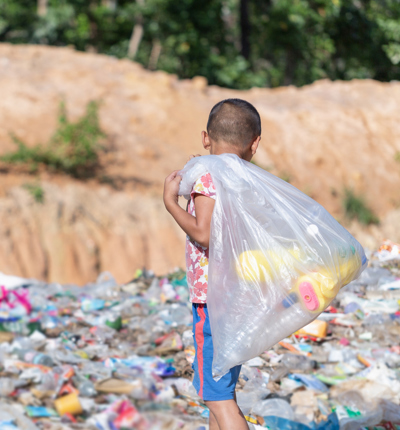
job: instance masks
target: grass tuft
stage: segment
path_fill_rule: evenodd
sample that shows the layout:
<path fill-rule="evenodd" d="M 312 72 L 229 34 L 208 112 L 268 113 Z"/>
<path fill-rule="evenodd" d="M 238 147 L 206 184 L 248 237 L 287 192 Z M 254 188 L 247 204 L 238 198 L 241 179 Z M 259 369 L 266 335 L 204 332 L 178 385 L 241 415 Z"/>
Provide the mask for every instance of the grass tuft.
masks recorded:
<path fill-rule="evenodd" d="M 91 101 L 87 106 L 86 113 L 82 117 L 75 122 L 70 122 L 67 117 L 64 103 L 60 104 L 57 130 L 46 145 L 37 145 L 33 147 L 29 147 L 15 135 L 11 136 L 17 148 L 14 152 L 7 153 L 0 157 L 1 160 L 10 164 L 26 164 L 31 172 L 37 171 L 38 165 L 42 164 L 56 171 L 63 172 L 76 177 L 87 177 L 92 175 L 99 166 L 99 152 L 102 148 L 99 141 L 106 136 L 99 127 L 98 112 L 99 103 Z"/>
<path fill-rule="evenodd" d="M 291 182 L 292 178 L 292 177 L 289 173 L 285 172 L 281 173 L 279 177 L 283 180 L 289 183 Z"/>
<path fill-rule="evenodd" d="M 42 187 L 38 184 L 37 184 L 28 183 L 23 185 L 23 189 L 24 187 L 31 195 L 37 203 L 43 203 L 44 201 L 44 191 Z"/>
<path fill-rule="evenodd" d="M 350 189 L 345 189 L 343 204 L 346 216 L 350 219 L 357 219 L 361 223 L 365 225 L 375 224 L 379 224 L 379 219 L 367 205 L 363 197 L 355 195 L 355 193 Z"/>

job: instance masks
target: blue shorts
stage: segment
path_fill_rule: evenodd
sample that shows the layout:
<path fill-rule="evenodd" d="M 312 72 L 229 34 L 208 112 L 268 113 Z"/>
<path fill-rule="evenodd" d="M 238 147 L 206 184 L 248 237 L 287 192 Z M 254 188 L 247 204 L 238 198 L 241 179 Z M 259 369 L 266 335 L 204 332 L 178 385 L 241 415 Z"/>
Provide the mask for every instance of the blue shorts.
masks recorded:
<path fill-rule="evenodd" d="M 217 401 L 234 399 L 235 389 L 241 369 L 241 365 L 236 366 L 216 382 L 212 376 L 213 346 L 207 304 L 202 304 L 192 303 L 193 319 L 193 326 L 195 353 L 195 357 L 193 365 L 194 373 L 193 385 L 201 398 L 206 401 Z"/>

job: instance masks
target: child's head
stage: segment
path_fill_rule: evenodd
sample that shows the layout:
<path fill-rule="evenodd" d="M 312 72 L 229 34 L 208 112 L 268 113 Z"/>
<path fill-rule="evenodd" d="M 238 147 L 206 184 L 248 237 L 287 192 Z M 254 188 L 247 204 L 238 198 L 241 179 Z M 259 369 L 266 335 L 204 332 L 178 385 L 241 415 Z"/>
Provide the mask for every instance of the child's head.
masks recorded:
<path fill-rule="evenodd" d="M 202 132 L 203 145 L 205 149 L 209 150 L 211 154 L 234 153 L 249 162 L 257 149 L 261 136 L 261 122 L 259 114 L 253 105 L 244 100 L 232 98 L 224 100 L 216 104 L 211 110 L 207 124 L 207 131 Z"/>

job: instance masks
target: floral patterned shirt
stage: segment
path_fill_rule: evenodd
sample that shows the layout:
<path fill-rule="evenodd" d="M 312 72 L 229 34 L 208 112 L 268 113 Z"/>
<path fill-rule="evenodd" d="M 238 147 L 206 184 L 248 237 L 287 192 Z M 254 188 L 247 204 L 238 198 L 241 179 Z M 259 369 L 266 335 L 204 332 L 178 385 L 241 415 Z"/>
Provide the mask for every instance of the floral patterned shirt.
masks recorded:
<path fill-rule="evenodd" d="M 190 295 L 190 299 L 192 303 L 206 303 L 207 299 L 208 273 L 208 265 L 209 249 L 201 246 L 187 235 L 186 244 L 186 255 L 187 277 L 188 284 Z M 210 174 L 206 174 L 197 180 L 192 189 L 187 211 L 192 215 L 196 217 L 194 199 L 195 194 L 201 194 L 211 198 L 216 199 L 216 190 L 211 178 Z"/>

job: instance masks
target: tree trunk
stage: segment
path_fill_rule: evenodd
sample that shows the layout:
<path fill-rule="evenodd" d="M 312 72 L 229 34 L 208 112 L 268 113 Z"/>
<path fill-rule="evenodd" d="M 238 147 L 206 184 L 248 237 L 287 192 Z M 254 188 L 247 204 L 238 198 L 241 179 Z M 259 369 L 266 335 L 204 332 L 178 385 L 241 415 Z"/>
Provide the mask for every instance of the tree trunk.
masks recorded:
<path fill-rule="evenodd" d="M 248 7 L 248 0 L 240 0 L 240 17 L 241 39 L 241 54 L 244 58 L 248 59 L 250 55 L 250 42 L 249 44 L 250 27 Z"/>
<path fill-rule="evenodd" d="M 158 60 L 161 53 L 162 46 L 159 40 L 157 39 L 155 40 L 154 40 L 149 60 L 148 67 L 151 70 L 155 70 L 157 67 Z"/>
<path fill-rule="evenodd" d="M 231 8 L 228 0 L 222 0 L 222 20 L 224 24 L 224 32 L 226 41 L 230 44 L 233 44 L 236 50 L 239 52 L 241 51 L 241 46 L 240 33 L 237 37 L 235 30 L 237 26 L 237 20 L 236 15 Z"/>
<path fill-rule="evenodd" d="M 284 80 L 283 85 L 286 86 L 292 85 L 294 80 L 294 76 L 296 61 L 296 55 L 292 48 L 288 48 L 286 54 L 286 64 L 285 69 Z"/>
<path fill-rule="evenodd" d="M 48 0 L 38 0 L 37 3 L 37 15 L 43 17 L 41 16 L 45 16 L 47 14 L 48 4 Z"/>
<path fill-rule="evenodd" d="M 143 18 L 142 14 L 138 14 L 132 33 L 129 43 L 128 52 L 128 57 L 133 60 L 136 56 L 143 34 Z M 137 0 L 137 3 L 141 6 L 145 5 L 144 4 L 144 0 Z"/>
<path fill-rule="evenodd" d="M 117 7 L 118 0 L 102 0 L 102 4 L 108 8 L 109 9 L 113 11 L 115 11 Z"/>

